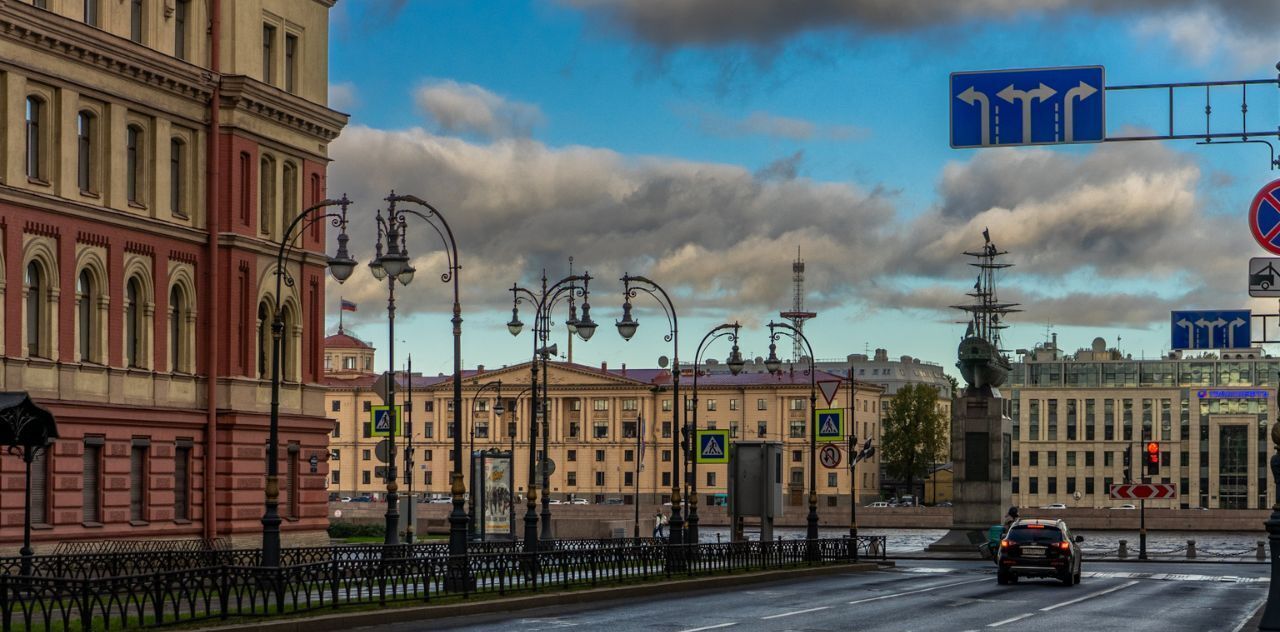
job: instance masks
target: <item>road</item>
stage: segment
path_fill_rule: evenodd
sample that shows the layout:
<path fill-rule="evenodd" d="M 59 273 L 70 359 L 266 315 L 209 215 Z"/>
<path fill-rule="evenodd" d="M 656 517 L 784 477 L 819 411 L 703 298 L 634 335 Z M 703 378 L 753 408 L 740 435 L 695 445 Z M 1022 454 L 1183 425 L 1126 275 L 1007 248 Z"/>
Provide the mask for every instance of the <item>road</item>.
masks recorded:
<path fill-rule="evenodd" d="M 1086 565 L 1080 586 L 1064 587 L 1055 581 L 1024 579 L 1014 586 L 997 586 L 990 562 L 930 561 L 900 561 L 897 568 L 867 573 L 852 573 L 713 591 L 682 597 L 624 600 L 487 615 L 379 626 L 382 631 L 519 629 L 523 631 L 575 629 L 615 632 L 668 631 L 672 632 L 822 630 L 889 631 L 1040 630 L 1106 630 L 1178 632 L 1238 632 L 1266 598 L 1268 565 L 1184 563 L 1163 564 L 1117 563 Z"/>

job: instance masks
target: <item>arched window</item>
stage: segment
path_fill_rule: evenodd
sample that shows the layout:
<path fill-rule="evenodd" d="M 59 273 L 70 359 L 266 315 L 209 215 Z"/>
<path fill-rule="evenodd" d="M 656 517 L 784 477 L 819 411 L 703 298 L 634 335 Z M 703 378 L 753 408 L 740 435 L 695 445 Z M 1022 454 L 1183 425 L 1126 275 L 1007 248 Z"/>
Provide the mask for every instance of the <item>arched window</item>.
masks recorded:
<path fill-rule="evenodd" d="M 169 325 L 170 341 L 170 371 L 175 372 L 189 372 L 188 364 L 185 360 L 189 355 L 186 348 L 187 342 L 186 320 L 189 308 L 186 304 L 184 291 L 176 284 L 171 290 L 169 299 L 170 319 Z"/>
<path fill-rule="evenodd" d="M 126 138 L 126 188 L 128 201 L 139 205 L 144 202 L 142 192 L 143 178 L 141 172 L 143 161 L 143 131 L 138 125 L 131 125 L 127 127 Z"/>
<path fill-rule="evenodd" d="M 127 366 L 131 368 L 142 368 L 144 350 L 142 345 L 145 333 L 145 324 L 143 319 L 144 309 L 142 304 L 143 294 L 141 283 L 136 276 L 129 280 L 126 290 L 125 337 Z"/>
<path fill-rule="evenodd" d="M 44 164 L 46 151 L 44 135 L 46 122 L 46 104 L 41 98 L 34 96 L 28 96 L 26 100 L 26 173 L 28 177 L 37 180 L 45 180 L 45 168 Z"/>
<path fill-rule="evenodd" d="M 270 333 L 271 323 L 270 309 L 266 301 L 259 303 L 258 314 L 258 378 L 267 380 L 270 376 L 270 364 L 269 357 L 271 346 L 271 337 Z"/>
<path fill-rule="evenodd" d="M 47 309 L 44 300 L 47 290 L 46 279 L 42 265 L 36 261 L 31 261 L 28 265 L 26 271 L 26 335 L 27 353 L 29 357 L 44 357 L 45 329 L 44 317 Z"/>
<path fill-rule="evenodd" d="M 296 216 L 300 210 L 298 206 L 298 196 L 297 192 L 298 186 L 297 167 L 291 162 L 285 162 L 282 174 L 283 184 L 283 215 L 282 232 Z"/>
<path fill-rule="evenodd" d="M 259 200 L 260 232 L 264 234 L 271 234 L 274 223 L 276 197 L 275 192 L 275 162 L 270 156 L 263 156 L 260 161 Z"/>
<path fill-rule="evenodd" d="M 79 188 L 82 193 L 92 193 L 97 191 L 95 172 L 96 166 L 94 158 L 96 127 L 96 116 L 90 111 L 79 111 L 77 118 L 77 173 Z"/>
<path fill-rule="evenodd" d="M 78 328 L 80 362 L 97 362 L 97 349 L 98 331 L 95 315 L 97 308 L 97 293 L 92 273 L 87 269 L 83 269 L 77 278 L 76 299 L 77 330 Z"/>
<path fill-rule="evenodd" d="M 181 217 L 186 217 L 185 205 L 187 194 L 187 166 L 186 145 L 181 138 L 172 138 L 170 145 L 170 192 L 171 214 Z"/>

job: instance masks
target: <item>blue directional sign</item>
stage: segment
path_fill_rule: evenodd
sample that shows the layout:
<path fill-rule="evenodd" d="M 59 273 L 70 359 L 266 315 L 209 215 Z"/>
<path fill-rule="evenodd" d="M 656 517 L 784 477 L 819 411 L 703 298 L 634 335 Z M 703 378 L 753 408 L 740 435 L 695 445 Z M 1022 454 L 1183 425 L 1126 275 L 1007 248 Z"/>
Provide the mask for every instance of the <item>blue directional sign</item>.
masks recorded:
<path fill-rule="evenodd" d="M 1105 74 L 1102 66 L 951 73 L 950 80 L 951 144 L 953 148 L 1097 142 L 1105 140 Z"/>
<path fill-rule="evenodd" d="M 1233 349 L 1248 348 L 1252 346 L 1251 331 L 1251 312 L 1247 310 L 1199 310 L 1195 311 L 1171 311 L 1171 349 L 1179 350 L 1220 349 Z"/>

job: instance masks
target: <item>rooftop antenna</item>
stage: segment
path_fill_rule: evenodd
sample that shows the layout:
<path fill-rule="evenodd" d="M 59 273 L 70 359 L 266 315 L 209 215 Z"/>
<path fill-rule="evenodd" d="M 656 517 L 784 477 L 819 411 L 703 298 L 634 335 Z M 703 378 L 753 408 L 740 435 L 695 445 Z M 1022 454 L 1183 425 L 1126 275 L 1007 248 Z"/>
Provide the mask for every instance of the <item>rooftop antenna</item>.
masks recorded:
<path fill-rule="evenodd" d="M 789 321 L 802 334 L 804 322 L 817 316 L 817 312 L 805 311 L 804 306 L 804 283 L 805 263 L 800 257 L 800 247 L 797 245 L 797 257 L 792 266 L 793 276 L 793 305 L 790 311 L 781 312 L 780 316 Z M 799 336 L 793 338 L 793 349 L 792 362 L 798 362 L 802 356 L 804 350 Z"/>

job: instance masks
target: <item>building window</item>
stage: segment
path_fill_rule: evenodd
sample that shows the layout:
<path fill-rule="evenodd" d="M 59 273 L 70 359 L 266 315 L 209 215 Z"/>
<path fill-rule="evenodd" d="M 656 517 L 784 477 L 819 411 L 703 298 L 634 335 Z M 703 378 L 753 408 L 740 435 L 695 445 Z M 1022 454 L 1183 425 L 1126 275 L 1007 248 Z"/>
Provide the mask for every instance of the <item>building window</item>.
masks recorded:
<path fill-rule="evenodd" d="M 638 400 L 633 398 L 622 399 L 622 411 L 636 411 L 638 408 Z"/>
<path fill-rule="evenodd" d="M 26 173 L 29 178 L 39 181 L 46 181 L 46 171 L 44 163 L 46 151 L 45 130 L 47 110 L 45 101 L 35 96 L 29 96 L 26 100 Z"/>
<path fill-rule="evenodd" d="M 567 472 L 567 486 L 577 486 L 577 481 L 576 472 Z"/>
<path fill-rule="evenodd" d="M 792 398 L 790 402 L 790 410 L 795 411 L 803 411 L 805 407 L 804 404 L 804 400 L 801 398 Z"/>
<path fill-rule="evenodd" d="M 672 435 L 672 423 L 669 421 L 662 422 L 661 435 L 664 438 L 670 438 Z"/>
<path fill-rule="evenodd" d="M 598 398 L 593 400 L 593 411 L 606 411 L 609 409 L 608 404 L 609 403 L 607 399 Z"/>
<path fill-rule="evenodd" d="M 130 0 L 130 39 L 136 43 L 142 43 L 143 39 L 144 13 L 143 0 Z"/>
<path fill-rule="evenodd" d="M 672 409 L 672 399 L 663 399 L 661 406 L 661 410 L 665 412 L 670 412 Z"/>
<path fill-rule="evenodd" d="M 480 422 L 475 424 L 474 429 L 476 438 L 488 438 L 489 434 L 489 428 L 487 422 Z"/>
<path fill-rule="evenodd" d="M 706 411 L 717 411 L 717 401 L 713 399 L 709 399 L 707 402 L 707 406 Z"/>
<path fill-rule="evenodd" d="M 142 194 L 143 178 L 141 171 L 143 164 L 143 130 L 138 125 L 129 125 L 126 132 L 126 186 L 127 198 L 130 203 L 141 205 L 145 200 Z"/>
<path fill-rule="evenodd" d="M 791 420 L 789 426 L 789 436 L 792 438 L 804 438 L 805 424 L 804 420 Z"/>
<path fill-rule="evenodd" d="M 662 482 L 661 483 L 662 486 L 671 486 L 671 472 L 662 472 L 661 477 Z"/>
<path fill-rule="evenodd" d="M 285 37 L 285 62 L 284 71 L 285 91 L 292 93 L 296 93 L 296 59 L 298 43 L 298 37 L 288 33 Z"/>
<path fill-rule="evenodd" d="M 635 485 L 634 478 L 634 473 L 629 471 L 624 473 L 624 486 L 631 487 Z"/>
<path fill-rule="evenodd" d="M 79 339 L 80 362 L 97 362 L 97 330 L 95 314 L 97 310 L 98 296 L 92 274 L 87 268 L 79 273 L 77 280 L 77 332 Z"/>
<path fill-rule="evenodd" d="M 575 412 L 581 411 L 582 407 L 582 403 L 581 399 L 569 399 L 570 408 L 569 406 L 570 411 Z"/>
<path fill-rule="evenodd" d="M 135 522 L 146 522 L 146 495 L 148 487 L 147 482 L 147 457 L 148 447 L 144 444 L 139 444 L 136 439 L 130 454 L 130 521 Z"/>
<path fill-rule="evenodd" d="M 282 178 L 283 222 L 283 226 L 287 227 L 301 210 L 298 204 L 298 185 L 297 166 L 291 162 L 285 162 L 282 171 Z"/>
<path fill-rule="evenodd" d="M 372 404 L 370 400 L 366 400 L 362 402 L 362 412 L 371 412 Z"/>
<path fill-rule="evenodd" d="M 333 426 L 333 430 L 331 434 L 333 438 L 341 438 L 341 426 L 340 422 L 335 421 Z M 338 453 L 335 449 L 334 454 Z"/>
<path fill-rule="evenodd" d="M 193 355 L 189 348 L 190 331 L 188 325 L 190 318 L 190 308 L 186 294 L 181 286 L 176 285 L 170 291 L 169 302 L 170 324 L 169 322 L 171 371 L 183 373 L 193 373 Z"/>
<path fill-rule="evenodd" d="M 49 525 L 48 514 L 49 501 L 48 494 L 48 449 L 43 449 L 36 453 L 31 464 L 31 524 L 42 525 Z"/>
<path fill-rule="evenodd" d="M 299 496 L 297 492 L 299 481 L 299 465 L 300 453 L 298 444 L 289 445 L 286 463 L 286 475 L 284 483 L 283 506 L 285 519 L 297 520 L 299 515 Z"/>
<path fill-rule="evenodd" d="M 765 437 L 767 434 L 767 421 L 758 421 L 757 426 L 757 437 Z"/>
<path fill-rule="evenodd" d="M 637 422 L 631 421 L 623 421 L 623 434 L 624 438 L 637 438 Z"/>
<path fill-rule="evenodd" d="M 576 439 L 580 437 L 580 423 L 576 421 L 570 421 L 568 431 L 568 438 Z"/>
<path fill-rule="evenodd" d="M 99 4 L 100 0 L 84 0 L 83 5 L 83 22 L 88 25 L 95 27 L 100 27 L 100 15 Z"/>
<path fill-rule="evenodd" d="M 716 472 L 712 471 L 706 472 L 706 485 L 709 487 L 714 487 L 717 485 L 716 480 L 717 482 Z"/>
<path fill-rule="evenodd" d="M 595 485 L 598 487 L 603 487 L 605 484 L 605 472 L 595 472 Z"/>
<path fill-rule="evenodd" d="M 275 162 L 273 158 L 263 155 L 260 161 L 259 194 L 259 208 L 260 232 L 264 234 L 270 234 L 274 223 L 275 201 Z"/>
<path fill-rule="evenodd" d="M 84 448 L 82 475 L 82 521 L 88 523 L 101 523 L 101 480 L 102 438 L 87 438 Z"/>
<path fill-rule="evenodd" d="M 757 399 L 757 410 L 767 410 L 766 399 Z"/>
<path fill-rule="evenodd" d="M 143 345 L 145 324 L 143 320 L 145 310 L 142 307 L 143 293 L 140 282 L 136 276 L 129 280 L 126 290 L 125 321 L 125 341 L 127 366 L 131 368 L 142 368 L 144 361 Z"/>
<path fill-rule="evenodd" d="M 672 451 L 669 449 L 664 449 L 661 453 L 661 460 L 664 462 L 671 462 L 671 457 Z"/>
<path fill-rule="evenodd" d="M 593 433 L 593 437 L 597 439 L 603 439 L 608 437 L 608 423 L 603 421 L 599 421 L 594 424 Z"/>
<path fill-rule="evenodd" d="M 634 450 L 628 449 L 624 451 L 624 462 L 633 462 L 635 458 L 635 454 Z"/>
<path fill-rule="evenodd" d="M 174 20 L 175 36 L 175 42 L 174 53 L 177 58 L 184 60 L 188 60 L 188 35 L 187 31 L 188 27 L 190 7 L 190 0 L 177 0 L 175 6 Z"/>
<path fill-rule="evenodd" d="M 79 188 L 82 193 L 97 193 L 95 152 L 96 120 L 95 115 L 88 111 L 79 111 L 77 118 L 77 177 Z"/>
<path fill-rule="evenodd" d="M 334 485 L 340 485 L 340 474 L 339 470 L 331 470 L 331 483 Z"/>
<path fill-rule="evenodd" d="M 48 350 L 45 319 L 48 308 L 45 301 L 47 293 L 48 282 L 42 264 L 36 261 L 32 261 L 27 265 L 26 276 L 26 333 L 27 353 L 28 357 L 48 357 Z"/>
<path fill-rule="evenodd" d="M 369 471 L 362 471 L 362 484 L 367 485 L 371 484 L 371 476 Z M 429 480 L 428 483 L 429 485 Z"/>
<path fill-rule="evenodd" d="M 274 51 L 276 32 L 276 27 L 269 25 L 263 25 L 262 72 L 262 78 L 265 83 L 272 84 L 274 81 Z"/>
<path fill-rule="evenodd" d="M 331 412 L 341 412 L 341 400 L 333 400 L 331 403 Z"/>
<path fill-rule="evenodd" d="M 174 519 L 184 521 L 189 520 L 189 498 L 190 480 L 191 446 L 180 445 L 175 448 L 174 481 Z"/>
<path fill-rule="evenodd" d="M 739 400 L 735 398 L 731 398 L 729 401 L 729 410 L 734 411 L 739 410 Z"/>
<path fill-rule="evenodd" d="M 423 455 L 423 460 L 428 462 L 433 460 L 433 451 L 430 449 L 425 449 Z"/>
<path fill-rule="evenodd" d="M 426 422 L 424 425 L 424 437 L 429 439 L 434 437 L 434 422 Z M 432 403 L 428 401 L 428 405 Z M 429 410 L 430 406 L 428 406 Z"/>
<path fill-rule="evenodd" d="M 838 487 L 838 474 L 833 472 L 829 472 L 827 476 L 827 486 L 833 488 Z"/>
<path fill-rule="evenodd" d="M 595 450 L 595 454 L 594 454 L 596 462 L 605 462 L 605 450 Z"/>
<path fill-rule="evenodd" d="M 258 311 L 257 335 L 258 351 L 258 377 L 266 380 L 269 376 L 270 331 L 271 323 L 270 309 L 264 300 L 259 304 Z"/>
<path fill-rule="evenodd" d="M 170 195 L 171 213 L 178 217 L 187 217 L 185 205 L 187 194 L 187 159 L 186 144 L 180 138 L 172 138 L 170 145 Z"/>

